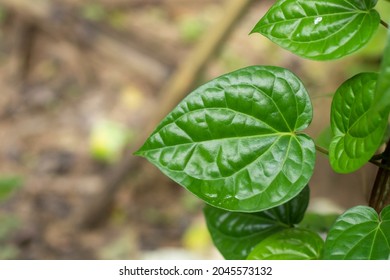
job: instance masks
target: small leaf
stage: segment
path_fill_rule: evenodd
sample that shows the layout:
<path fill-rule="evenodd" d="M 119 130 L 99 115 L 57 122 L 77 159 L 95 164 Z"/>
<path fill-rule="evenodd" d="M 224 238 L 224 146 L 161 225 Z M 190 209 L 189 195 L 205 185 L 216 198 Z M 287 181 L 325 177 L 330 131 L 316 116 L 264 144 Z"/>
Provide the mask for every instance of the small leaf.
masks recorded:
<path fill-rule="evenodd" d="M 290 228 L 274 234 L 259 243 L 249 255 L 248 260 L 315 260 L 320 258 L 324 242 L 317 233 L 304 229 L 294 228 Z"/>
<path fill-rule="evenodd" d="M 324 259 L 374 260 L 381 259 L 386 260 L 390 258 L 390 205 L 383 209 L 380 219 L 374 209 L 366 206 L 357 206 L 348 210 L 338 218 L 333 226 L 330 230 L 324 248 Z"/>
<path fill-rule="evenodd" d="M 246 259 L 248 255 L 258 243 L 270 235 L 299 223 L 302 219 L 306 210 L 309 200 L 309 188 L 307 185 L 300 194 L 288 202 L 277 207 L 257 213 L 249 213 L 231 212 L 209 206 L 204 207 L 204 212 L 208 228 L 214 243 L 223 256 L 227 259 Z"/>
<path fill-rule="evenodd" d="M 278 0 L 270 9 L 254 28 L 251 33 L 257 32 L 262 34 L 280 46 L 296 54 L 309 59 L 322 60 L 336 59 L 357 51 L 366 44 L 376 31 L 380 22 L 380 17 L 377 11 L 373 9 L 378 0 L 330 0 L 326 1 L 318 0 Z"/>
<path fill-rule="evenodd" d="M 308 95 L 302 83 L 294 74 L 283 68 L 268 66 L 252 66 L 221 76 L 195 90 L 176 107 L 159 125 L 136 154 L 145 157 L 169 177 L 208 203 L 216 207 L 233 211 L 250 212 L 260 211 L 280 205 L 296 196 L 307 184 L 312 175 L 315 158 L 315 150 L 313 140 L 306 135 L 297 132 L 307 127 L 312 118 L 312 106 Z"/>
<path fill-rule="evenodd" d="M 353 77 L 342 84 L 336 92 L 333 99 L 331 109 L 331 125 L 333 134 L 333 138 L 329 148 L 329 157 L 332 168 L 337 172 L 342 173 L 352 172 L 362 167 L 375 153 L 382 143 L 382 140 L 387 127 L 387 119 L 380 113 L 373 109 L 374 96 L 377 77 L 376 73 L 362 73 Z"/>

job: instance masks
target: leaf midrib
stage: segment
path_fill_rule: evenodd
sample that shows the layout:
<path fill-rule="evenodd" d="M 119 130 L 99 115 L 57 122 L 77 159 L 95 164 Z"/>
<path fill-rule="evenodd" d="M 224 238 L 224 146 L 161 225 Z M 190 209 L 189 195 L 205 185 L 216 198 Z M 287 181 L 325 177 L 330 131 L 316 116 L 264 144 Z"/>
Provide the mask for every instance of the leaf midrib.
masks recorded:
<path fill-rule="evenodd" d="M 173 124 L 174 124 L 178 127 L 184 132 L 191 138 L 192 138 L 192 136 L 188 134 L 185 130 L 178 125 L 177 122 L 187 115 L 198 111 L 211 110 L 225 110 L 234 112 L 236 114 L 241 114 L 247 117 L 263 124 L 269 128 L 270 129 L 275 131 L 275 134 L 282 133 L 284 133 L 284 131 L 280 131 L 275 128 L 271 126 L 267 123 L 255 117 L 244 112 L 237 111 L 231 108 L 227 107 L 205 107 L 193 110 L 184 113 L 175 119 L 166 123 L 151 135 L 153 136 L 160 133 L 163 129 Z M 216 139 L 205 140 L 207 141 L 223 139 L 225 138 L 218 138 Z M 241 138 L 241 135 L 236 137 Z M 198 142 L 192 142 L 195 143 L 200 143 Z M 288 126 L 287 122 L 286 125 Z"/>
<path fill-rule="evenodd" d="M 325 14 L 321 14 L 310 16 L 298 17 L 290 19 L 275 21 L 271 23 L 263 24 L 260 27 L 259 25 L 259 29 L 265 28 L 270 26 L 282 23 L 286 23 L 293 22 L 298 20 L 307 19 L 314 19 L 320 17 L 328 17 L 338 15 L 346 15 L 350 14 L 354 15 L 367 14 L 371 13 L 372 10 L 375 10 L 373 9 L 369 9 L 371 10 L 365 11 L 357 10 L 357 12 L 345 12 L 341 13 Z"/>
<path fill-rule="evenodd" d="M 276 137 L 277 137 L 277 140 L 284 136 L 288 136 L 295 137 L 294 132 L 279 132 L 277 133 L 268 134 L 245 136 L 240 136 L 221 138 L 207 140 L 194 142 L 185 143 L 170 145 L 165 145 L 164 147 L 160 147 L 151 149 L 143 150 L 136 153 L 136 154 L 143 155 L 149 152 L 152 152 L 158 150 L 162 150 L 174 147 L 178 147 L 188 145 L 198 145 L 204 143 L 210 143 L 214 142 L 234 140 L 237 139 L 237 140 L 253 138 Z"/>
<path fill-rule="evenodd" d="M 246 164 L 241 168 L 237 170 L 236 170 L 231 174 L 227 176 L 221 176 L 217 178 L 203 178 L 193 177 L 203 180 L 211 181 L 222 180 L 220 179 L 225 180 L 229 178 L 234 177 L 235 175 L 251 165 L 254 164 L 260 160 L 262 156 L 269 152 L 284 135 L 278 137 L 262 154 L 255 158 L 250 162 Z M 289 142 L 285 156 L 282 163 L 278 166 L 281 170 L 285 164 L 285 163 L 289 155 L 289 151 L 291 147 L 291 143 L 292 139 L 293 139 L 299 142 L 296 136 L 291 136 L 289 140 Z M 173 170 L 164 165 L 162 165 L 158 163 L 155 163 L 159 166 L 160 166 L 170 172 L 177 172 L 177 170 Z M 193 175 L 185 173 L 183 170 L 179 172 L 183 172 L 189 176 L 193 176 Z M 277 176 L 280 172 L 280 171 L 275 175 Z M 250 196 L 253 197 L 254 195 Z M 151 151 L 153 150 L 148 150 Z"/>
<path fill-rule="evenodd" d="M 238 111 L 234 109 L 227 107 L 226 98 L 225 99 L 226 107 L 206 107 L 206 106 L 194 110 L 190 110 L 184 113 L 163 125 L 159 129 L 153 133 L 153 135 L 158 134 L 161 130 L 170 125 L 174 123 L 177 125 L 177 121 L 188 114 L 199 111 L 206 110 L 228 110 L 232 111 L 237 114 L 241 114 L 247 117 L 256 121 L 256 122 L 260 122 L 276 132 L 279 132 L 279 130 L 271 126 L 267 123 L 262 120 L 255 117 L 244 112 Z M 229 87 L 234 86 L 248 86 L 254 89 L 264 97 L 271 101 L 272 103 L 277 109 L 280 115 L 283 119 L 288 129 L 292 132 L 294 130 L 290 126 L 285 117 L 280 110 L 278 105 L 273 98 L 257 86 L 253 84 L 247 83 L 238 83 L 236 84 L 229 85 Z M 225 92 L 223 93 L 226 94 L 226 90 L 218 85 L 214 87 Z M 281 77 L 273 75 L 274 79 L 274 84 L 276 79 Z M 295 93 L 294 95 L 295 99 L 297 104 Z M 275 87 L 273 85 L 272 89 Z M 298 110 L 297 113 L 298 115 Z"/>
<path fill-rule="evenodd" d="M 347 135 L 353 137 L 351 138 L 361 139 L 366 138 L 370 135 L 374 133 L 378 128 L 378 126 L 375 126 L 374 130 L 370 130 L 365 136 L 360 137 L 352 135 L 350 132 L 352 130 L 357 126 L 359 125 L 361 119 L 367 115 L 374 107 L 373 106 L 369 106 L 371 107 L 366 111 L 355 121 L 354 121 L 352 125 L 349 125 L 349 126 L 345 133 L 340 134 L 339 136 L 343 136 Z M 379 122 L 378 120 L 378 124 L 384 121 L 382 118 Z M 350 119 L 349 117 L 348 124 L 349 124 Z M 379 113 L 377 113 L 380 117 L 381 117 Z M 337 130 L 341 131 L 340 129 Z"/>
<path fill-rule="evenodd" d="M 326 40 L 329 38 L 334 36 L 338 33 L 342 32 L 346 29 L 348 25 L 342 25 L 344 26 L 336 31 L 338 32 L 328 34 L 327 36 L 316 40 L 304 41 L 297 41 L 293 40 L 290 38 L 280 38 L 273 36 L 269 33 L 267 33 L 267 36 L 269 36 L 278 40 L 283 41 L 288 41 L 293 42 L 293 43 L 302 45 L 307 44 L 311 44 L 321 42 Z M 360 23 L 359 28 L 354 29 L 354 34 L 355 34 L 361 29 L 361 25 Z M 351 24 L 355 19 L 356 21 L 356 17 L 351 18 L 353 19 L 347 24 Z"/>

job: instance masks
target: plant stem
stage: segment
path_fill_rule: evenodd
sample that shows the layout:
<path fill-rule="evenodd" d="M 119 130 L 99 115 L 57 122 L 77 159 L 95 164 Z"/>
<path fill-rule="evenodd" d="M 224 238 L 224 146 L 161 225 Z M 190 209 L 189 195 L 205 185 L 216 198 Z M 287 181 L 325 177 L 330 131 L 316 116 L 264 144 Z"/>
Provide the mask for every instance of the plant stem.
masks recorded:
<path fill-rule="evenodd" d="M 329 151 L 317 145 L 315 145 L 316 150 L 320 152 L 325 155 L 329 155 Z"/>
<path fill-rule="evenodd" d="M 389 171 L 390 165 L 390 141 L 386 144 L 386 148 L 383 154 L 383 158 L 380 163 L 381 167 L 379 167 L 374 183 L 371 193 L 369 202 L 369 206 L 373 207 L 379 214 L 384 207 L 390 203 L 390 169 Z"/>
<path fill-rule="evenodd" d="M 384 152 L 383 154 L 374 156 L 369 160 L 369 162 L 379 167 L 379 168 L 390 172 L 390 163 L 389 165 L 385 164 L 382 163 L 384 162 L 378 162 L 378 159 L 383 159 L 384 157 Z M 329 155 L 329 151 L 324 148 L 321 147 L 317 145 L 315 145 L 316 150 L 323 154 L 328 156 Z M 390 156 L 389 154 L 389 158 L 390 160 Z"/>
<path fill-rule="evenodd" d="M 389 24 L 387 23 L 381 19 L 380 22 L 385 28 L 389 29 Z"/>
<path fill-rule="evenodd" d="M 374 155 L 370 160 L 371 161 L 376 161 L 384 159 L 383 158 L 383 154 L 376 154 L 378 155 Z"/>
<path fill-rule="evenodd" d="M 372 160 L 369 160 L 370 163 L 376 165 L 376 166 L 385 170 L 386 170 L 390 171 L 390 166 L 382 164 L 381 162 L 377 162 L 377 161 L 370 159 Z"/>

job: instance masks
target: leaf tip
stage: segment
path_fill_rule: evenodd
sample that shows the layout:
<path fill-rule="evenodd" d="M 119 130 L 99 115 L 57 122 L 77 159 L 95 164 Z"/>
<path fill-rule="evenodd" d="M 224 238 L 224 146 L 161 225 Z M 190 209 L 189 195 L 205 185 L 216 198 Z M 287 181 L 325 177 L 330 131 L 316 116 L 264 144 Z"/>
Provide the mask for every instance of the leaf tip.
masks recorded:
<path fill-rule="evenodd" d="M 259 26 L 261 23 L 261 19 L 253 28 L 249 33 L 249 35 L 253 34 L 254 33 L 261 33 L 259 30 Z"/>
<path fill-rule="evenodd" d="M 141 156 L 142 158 L 143 154 L 142 148 L 138 149 L 137 151 L 133 152 L 133 155 L 136 156 Z"/>

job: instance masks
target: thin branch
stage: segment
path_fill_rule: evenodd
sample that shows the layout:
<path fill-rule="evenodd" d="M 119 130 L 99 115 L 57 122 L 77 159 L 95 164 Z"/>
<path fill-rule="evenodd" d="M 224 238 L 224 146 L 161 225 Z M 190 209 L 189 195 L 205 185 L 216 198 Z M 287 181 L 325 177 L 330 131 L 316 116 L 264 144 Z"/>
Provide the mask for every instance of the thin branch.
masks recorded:
<path fill-rule="evenodd" d="M 387 166 L 379 162 L 372 159 L 370 159 L 369 162 L 377 166 L 382 169 L 386 170 L 390 170 L 390 167 Z"/>
<path fill-rule="evenodd" d="M 373 187 L 371 191 L 369 202 L 369 206 L 373 207 L 379 214 L 382 211 L 383 207 L 390 203 L 390 195 L 389 197 L 390 189 L 390 170 L 389 166 L 390 150 L 390 141 L 387 142 L 386 148 L 382 155 L 383 155 L 383 158 L 379 164 L 385 167 L 380 167 L 377 173 Z"/>
<path fill-rule="evenodd" d="M 385 28 L 389 29 L 389 24 L 387 23 L 381 19 L 380 22 Z"/>
<path fill-rule="evenodd" d="M 375 161 L 382 160 L 384 158 L 383 153 L 375 155 L 369 160 Z"/>
<path fill-rule="evenodd" d="M 315 145 L 316 150 L 320 152 L 325 155 L 329 155 L 329 151 L 317 145 Z"/>
<path fill-rule="evenodd" d="M 384 157 L 381 155 L 375 155 L 377 156 L 373 156 L 369 161 L 371 163 L 385 170 L 390 170 L 390 167 L 383 164 L 377 161 L 378 159 L 382 159 Z M 329 151 L 324 148 L 317 145 L 315 145 L 316 150 L 325 155 L 329 155 Z"/>

